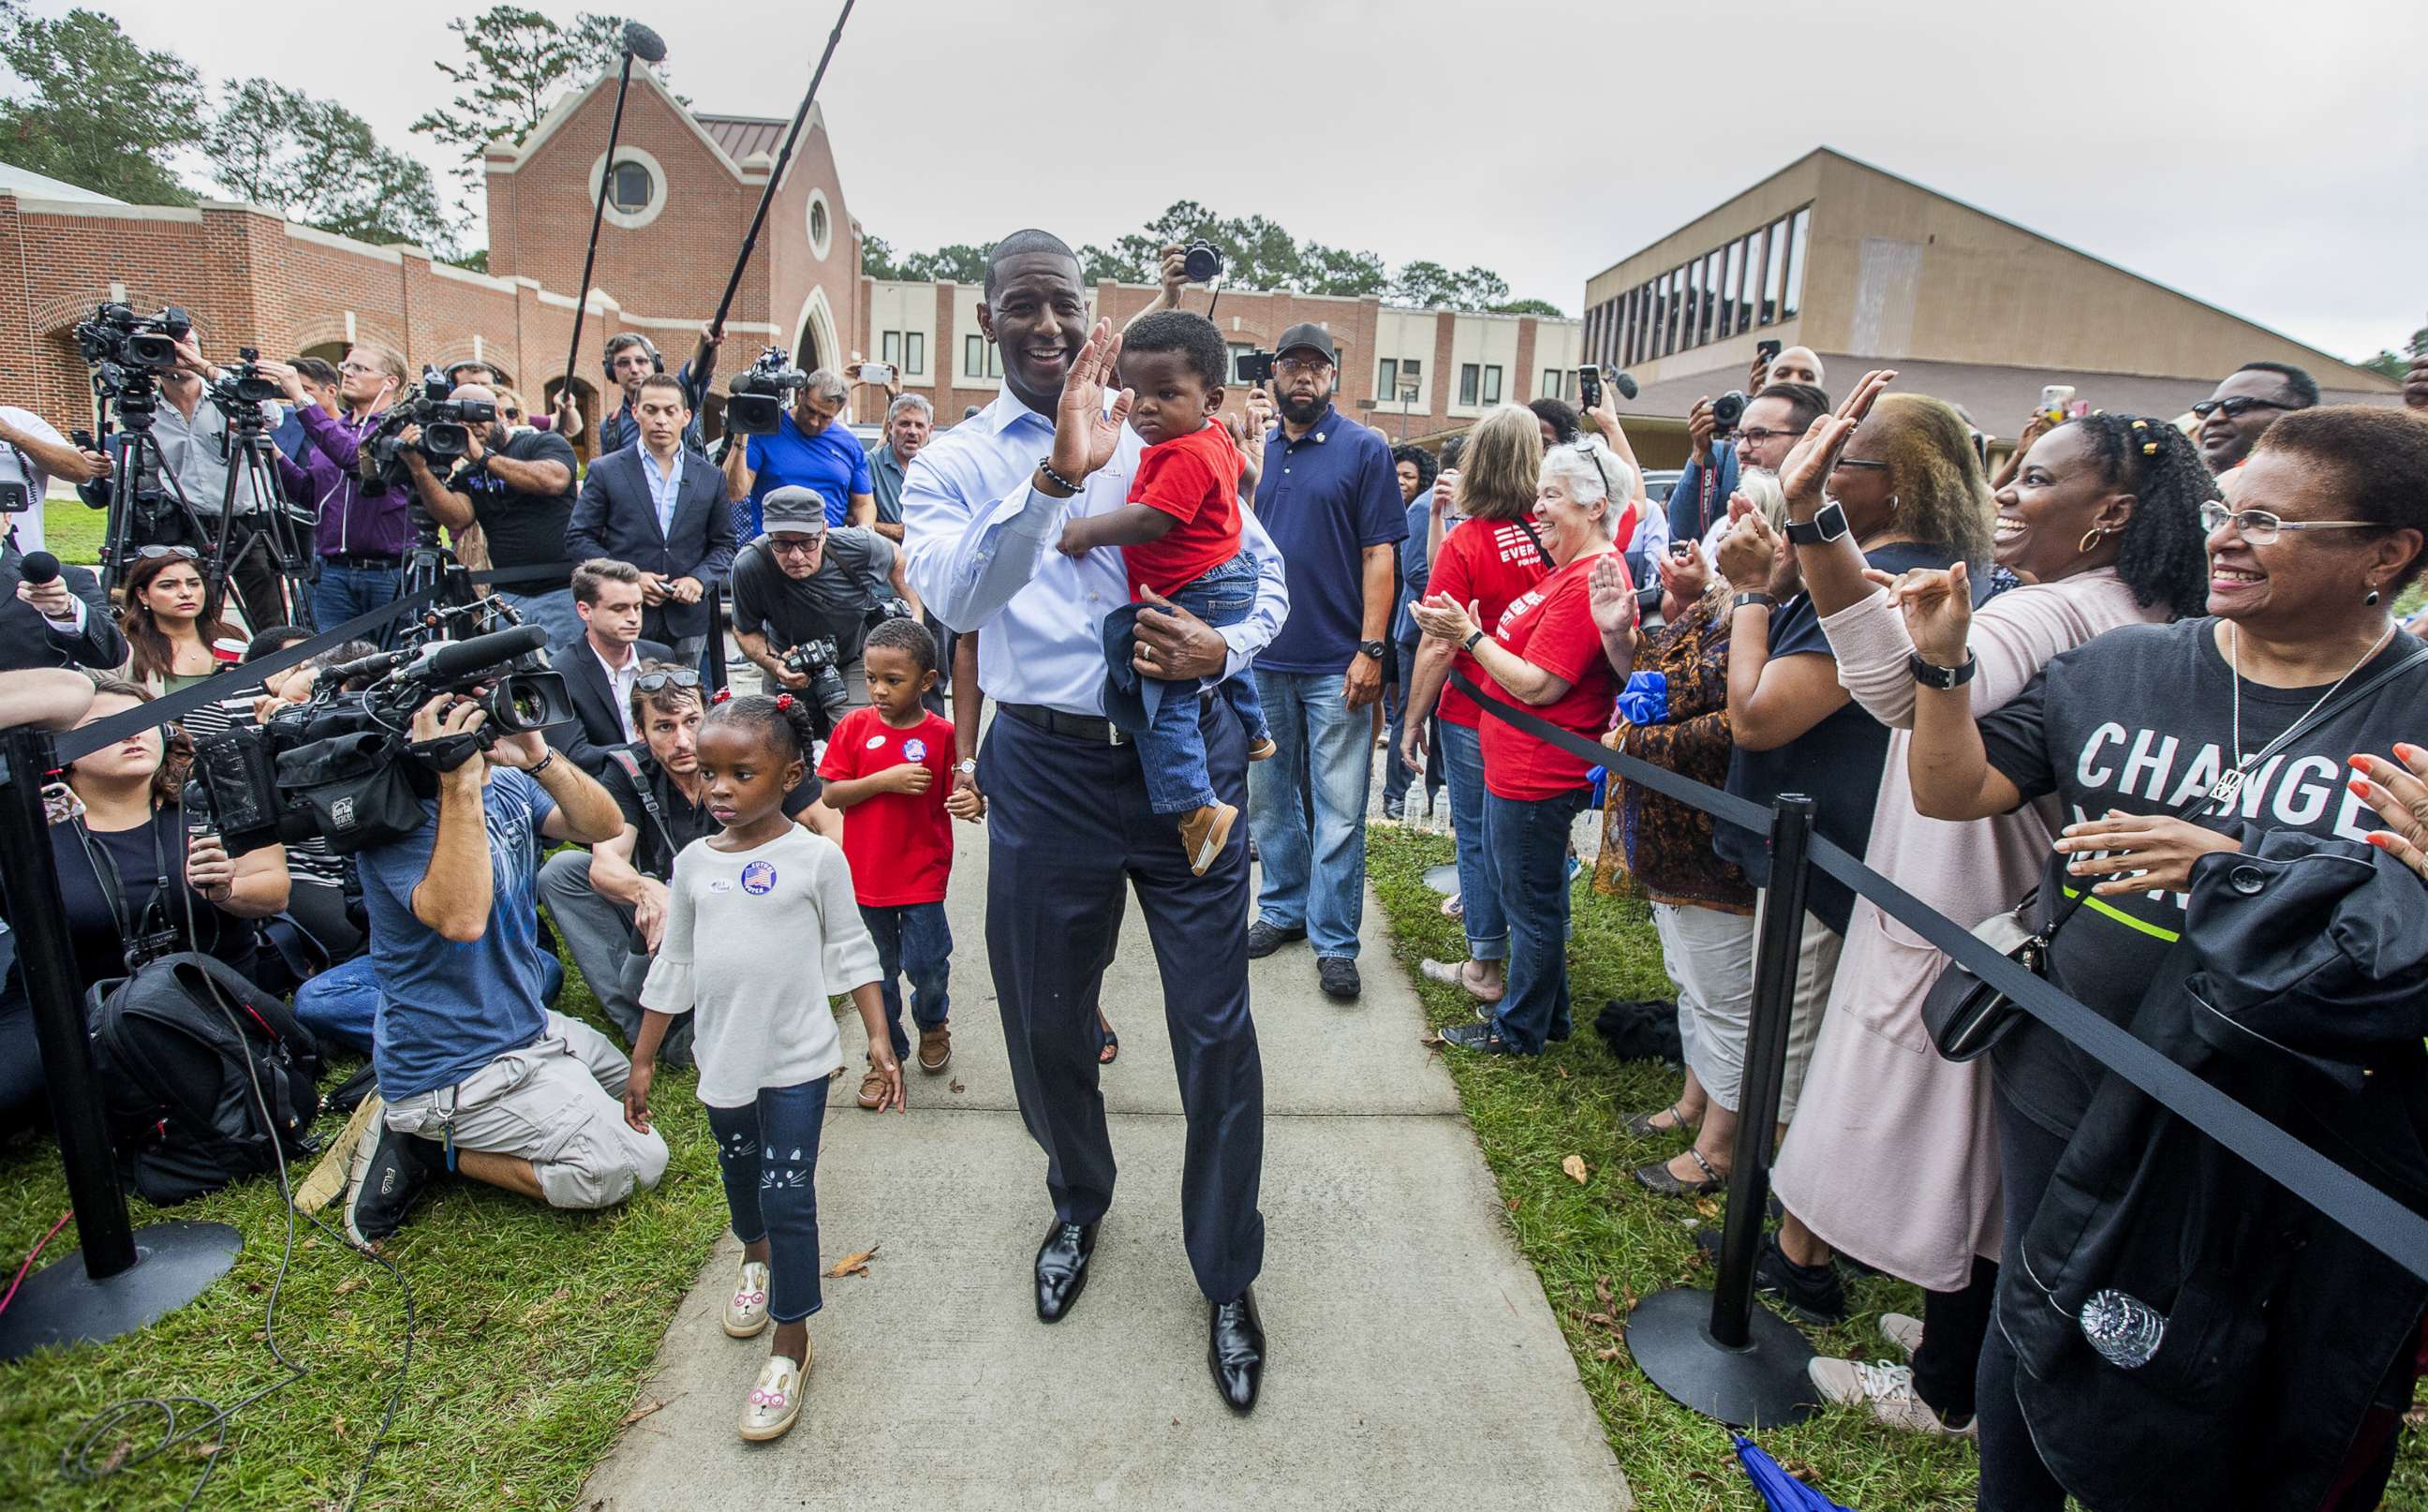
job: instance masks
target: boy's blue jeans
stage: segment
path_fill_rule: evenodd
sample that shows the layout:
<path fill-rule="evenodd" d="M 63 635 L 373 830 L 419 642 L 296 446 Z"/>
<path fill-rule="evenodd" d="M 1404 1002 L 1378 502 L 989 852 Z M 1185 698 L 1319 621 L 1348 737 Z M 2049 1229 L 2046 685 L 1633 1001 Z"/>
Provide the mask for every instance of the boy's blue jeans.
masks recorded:
<path fill-rule="evenodd" d="M 767 1240 L 770 1248 L 769 1315 L 779 1323 L 800 1322 L 822 1307 L 814 1175 L 830 1079 L 824 1076 L 794 1087 L 760 1090 L 752 1106 L 707 1109 L 734 1234 L 746 1244 Z"/>
<path fill-rule="evenodd" d="M 948 978 L 952 940 L 943 901 L 917 904 L 859 907 L 877 947 L 880 969 L 880 991 L 896 1060 L 907 1060 L 910 1046 L 903 1023 L 904 1005 L 899 978 L 907 974 L 911 986 L 911 1017 L 923 1031 L 945 1025 L 949 1014 Z"/>
<path fill-rule="evenodd" d="M 1181 815 L 1215 803 L 1199 721 L 1199 700 L 1185 683 L 1167 684 L 1150 728 L 1138 736 L 1137 747 L 1151 807 L 1159 815 Z M 1241 623 L 1253 609 L 1259 579 L 1255 556 L 1242 551 L 1166 597 L 1215 628 Z M 1245 673 L 1218 682 L 1215 688 L 1230 708 L 1251 745 L 1267 730 L 1253 676 Z"/>

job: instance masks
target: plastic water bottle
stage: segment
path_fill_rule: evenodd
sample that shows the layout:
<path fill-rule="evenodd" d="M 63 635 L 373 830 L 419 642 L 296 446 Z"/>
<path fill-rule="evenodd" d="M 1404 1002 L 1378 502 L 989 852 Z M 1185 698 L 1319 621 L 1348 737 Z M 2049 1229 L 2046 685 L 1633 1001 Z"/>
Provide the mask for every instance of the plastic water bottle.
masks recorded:
<path fill-rule="evenodd" d="M 2079 1309 L 2078 1322 L 2086 1339 L 2102 1357 L 2117 1368 L 2130 1370 L 2147 1364 L 2160 1349 L 2167 1319 L 2142 1301 L 2117 1290 L 2104 1290 L 2090 1296 Z"/>

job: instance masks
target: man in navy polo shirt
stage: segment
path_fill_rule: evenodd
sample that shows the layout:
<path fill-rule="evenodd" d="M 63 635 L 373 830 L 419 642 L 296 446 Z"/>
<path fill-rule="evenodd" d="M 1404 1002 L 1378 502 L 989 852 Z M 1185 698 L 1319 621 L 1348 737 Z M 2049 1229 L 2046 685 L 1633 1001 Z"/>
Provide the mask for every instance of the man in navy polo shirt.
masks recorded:
<path fill-rule="evenodd" d="M 1278 346 L 1271 399 L 1260 388 L 1248 401 L 1250 434 L 1264 436 L 1264 457 L 1255 511 L 1287 564 L 1292 606 L 1290 617 L 1255 663 L 1255 677 L 1278 749 L 1273 758 L 1251 766 L 1251 821 L 1262 870 L 1258 915 L 1249 933 L 1248 955 L 1262 958 L 1293 939 L 1311 941 L 1323 992 L 1344 1002 L 1360 994 L 1356 965 L 1365 875 L 1365 816 L 1372 766 L 1371 706 L 1381 695 L 1388 622 L 1395 602 L 1396 546 L 1408 531 L 1389 446 L 1380 433 L 1339 416 L 1331 403 L 1337 374 L 1337 353 L 1324 328 L 1304 322 L 1286 330 Z"/>
<path fill-rule="evenodd" d="M 763 533 L 763 501 L 768 491 L 784 486 L 808 487 L 828 501 L 828 527 L 873 527 L 877 519 L 868 458 L 841 417 L 848 399 L 848 384 L 842 375 L 827 368 L 812 371 L 790 409 L 780 416 L 776 434 L 748 436 L 746 449 L 728 446 L 723 462 L 730 498 L 747 501 L 747 518 L 736 516 L 737 539 L 752 539 Z"/>

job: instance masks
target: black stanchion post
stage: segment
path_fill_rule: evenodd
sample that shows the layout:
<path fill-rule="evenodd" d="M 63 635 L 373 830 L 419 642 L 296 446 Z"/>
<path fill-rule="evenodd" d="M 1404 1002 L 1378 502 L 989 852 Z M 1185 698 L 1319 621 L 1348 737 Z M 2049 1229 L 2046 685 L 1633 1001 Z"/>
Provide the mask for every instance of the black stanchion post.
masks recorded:
<path fill-rule="evenodd" d="M 1801 1422 L 1818 1403 L 1806 1371 L 1814 1352 L 1795 1327 L 1754 1304 L 1754 1276 L 1768 1198 L 1771 1144 L 1783 1087 L 1786 1050 L 1805 910 L 1813 801 L 1803 795 L 1783 795 L 1772 808 L 1769 882 L 1756 944 L 1754 988 L 1729 1198 L 1714 1286 L 1707 1300 L 1700 1289 L 1676 1288 L 1645 1298 L 1629 1321 L 1628 1348 L 1649 1379 L 1682 1405 L 1738 1427 Z"/>
<path fill-rule="evenodd" d="M 28 1277 L 0 1321 L 0 1361 L 15 1358 L 47 1344 L 104 1340 L 132 1330 L 191 1300 L 230 1267 L 242 1243 L 236 1230 L 222 1224 L 168 1223 L 133 1230 L 104 1114 L 104 1094 L 93 1065 L 72 942 L 68 933 L 41 790 L 57 765 L 51 735 L 36 726 L 0 730 L 0 850 L 13 859 L 3 870 L 10 918 L 81 1248 Z"/>
<path fill-rule="evenodd" d="M 728 671 L 725 646 L 727 626 L 721 588 L 711 586 L 704 595 L 710 611 L 710 622 L 706 647 L 708 673 L 708 691 L 711 696 L 728 686 Z"/>

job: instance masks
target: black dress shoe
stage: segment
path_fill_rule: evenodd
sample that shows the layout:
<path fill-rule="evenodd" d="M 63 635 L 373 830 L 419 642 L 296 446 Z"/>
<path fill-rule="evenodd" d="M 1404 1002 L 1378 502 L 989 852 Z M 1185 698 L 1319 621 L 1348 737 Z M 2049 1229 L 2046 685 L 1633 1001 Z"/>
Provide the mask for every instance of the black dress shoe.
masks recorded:
<path fill-rule="evenodd" d="M 1265 1362 L 1266 1339 L 1251 1290 L 1233 1302 L 1217 1305 L 1212 1308 L 1209 1333 L 1208 1364 L 1216 1384 L 1227 1405 L 1242 1414 L 1254 1408 Z"/>
<path fill-rule="evenodd" d="M 1036 1257 L 1036 1312 L 1041 1321 L 1053 1323 L 1067 1313 L 1083 1290 L 1096 1238 L 1096 1224 L 1068 1224 L 1058 1222 L 1050 1226 Z"/>

